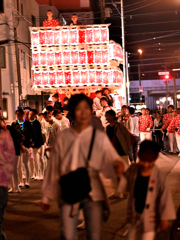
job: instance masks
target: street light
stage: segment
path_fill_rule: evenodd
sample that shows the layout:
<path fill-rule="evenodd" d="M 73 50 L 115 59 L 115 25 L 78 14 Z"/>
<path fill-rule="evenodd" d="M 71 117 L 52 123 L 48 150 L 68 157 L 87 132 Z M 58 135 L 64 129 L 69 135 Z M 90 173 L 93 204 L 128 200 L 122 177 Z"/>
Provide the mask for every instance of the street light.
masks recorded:
<path fill-rule="evenodd" d="M 139 54 L 142 55 L 143 52 L 142 49 L 138 49 Z"/>
<path fill-rule="evenodd" d="M 157 99 L 156 104 L 159 105 L 160 103 L 159 99 L 158 101 Z"/>

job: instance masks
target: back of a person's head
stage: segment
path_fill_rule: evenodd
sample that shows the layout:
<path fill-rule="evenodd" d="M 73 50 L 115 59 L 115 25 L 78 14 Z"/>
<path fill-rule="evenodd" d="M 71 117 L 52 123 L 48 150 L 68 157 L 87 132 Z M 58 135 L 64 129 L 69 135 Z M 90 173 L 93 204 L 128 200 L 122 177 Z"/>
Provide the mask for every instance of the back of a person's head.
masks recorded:
<path fill-rule="evenodd" d="M 29 107 L 24 107 L 24 110 L 28 110 L 31 111 L 31 108 Z"/>
<path fill-rule="evenodd" d="M 111 109 L 112 110 L 109 110 L 105 113 L 110 115 L 116 117 L 116 112 L 115 111 Z"/>
<path fill-rule="evenodd" d="M 32 112 L 37 115 L 38 113 L 39 112 L 35 109 L 31 109 Z"/>
<path fill-rule="evenodd" d="M 59 94 L 57 93 L 55 93 L 52 97 L 59 99 L 57 98 L 59 98 Z"/>
<path fill-rule="evenodd" d="M 129 112 L 132 116 L 134 114 L 135 110 L 135 108 L 131 107 L 129 107 Z"/>
<path fill-rule="evenodd" d="M 52 112 L 54 109 L 55 108 L 51 106 L 47 106 L 46 109 L 48 111 Z"/>
<path fill-rule="evenodd" d="M 68 111 L 69 111 L 68 104 L 64 104 L 63 109 L 63 110 Z"/>
<path fill-rule="evenodd" d="M 57 114 L 61 113 L 61 110 L 57 109 L 53 111 L 53 116 L 56 117 L 57 115 Z"/>
<path fill-rule="evenodd" d="M 138 152 L 138 154 L 140 161 L 146 161 L 150 162 L 155 161 L 158 157 L 160 150 L 160 145 L 159 147 L 158 143 L 152 141 L 146 140 L 144 141 L 140 144 L 139 154 Z"/>

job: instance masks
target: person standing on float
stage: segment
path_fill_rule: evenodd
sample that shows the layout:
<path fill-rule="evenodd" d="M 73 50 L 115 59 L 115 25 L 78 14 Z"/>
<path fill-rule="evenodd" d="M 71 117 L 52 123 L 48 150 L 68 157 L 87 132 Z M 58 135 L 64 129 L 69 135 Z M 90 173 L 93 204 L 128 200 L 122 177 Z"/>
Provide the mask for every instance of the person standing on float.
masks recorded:
<path fill-rule="evenodd" d="M 55 27 L 60 26 L 59 21 L 57 19 L 53 18 L 53 14 L 52 10 L 48 10 L 47 13 L 47 17 L 48 17 L 45 21 L 44 19 L 43 26 L 44 27 Z"/>

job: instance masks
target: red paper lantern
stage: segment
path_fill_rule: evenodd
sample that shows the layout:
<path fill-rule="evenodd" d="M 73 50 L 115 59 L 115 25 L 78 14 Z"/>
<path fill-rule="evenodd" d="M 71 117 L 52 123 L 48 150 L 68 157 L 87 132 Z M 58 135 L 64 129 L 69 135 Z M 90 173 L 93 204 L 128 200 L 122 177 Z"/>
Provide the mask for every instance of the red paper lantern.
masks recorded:
<path fill-rule="evenodd" d="M 63 64 L 66 65 L 70 65 L 70 62 L 71 58 L 70 60 L 71 54 L 70 50 L 64 50 L 63 53 Z"/>
<path fill-rule="evenodd" d="M 81 74 L 79 70 L 73 70 L 72 73 L 72 83 L 75 85 L 80 85 L 81 83 L 80 78 L 81 80 Z"/>
<path fill-rule="evenodd" d="M 34 72 L 34 85 L 41 85 L 41 76 L 42 78 L 41 72 Z"/>
<path fill-rule="evenodd" d="M 79 63 L 79 52 L 76 50 L 71 50 L 71 64 L 74 65 L 78 65 Z"/>
<path fill-rule="evenodd" d="M 94 28 L 94 43 L 101 43 L 101 28 Z"/>
<path fill-rule="evenodd" d="M 47 66 L 54 66 L 55 60 L 55 53 L 53 52 L 47 52 Z"/>
<path fill-rule="evenodd" d="M 110 86 L 113 82 L 113 77 L 112 70 L 108 71 L 109 73 L 109 78 L 108 83 Z"/>
<path fill-rule="evenodd" d="M 113 70 L 112 73 L 112 82 L 113 84 L 117 84 L 118 72 L 117 70 Z"/>
<path fill-rule="evenodd" d="M 92 71 L 90 68 L 89 73 L 89 83 L 95 85 L 96 81 L 96 71 L 92 69 Z"/>
<path fill-rule="evenodd" d="M 85 50 L 79 50 L 79 64 L 82 65 L 86 65 L 87 63 L 87 51 Z"/>
<path fill-rule="evenodd" d="M 44 31 L 39 31 L 39 44 L 41 45 L 45 45 L 45 38 L 46 32 Z"/>
<path fill-rule="evenodd" d="M 89 81 L 89 71 L 87 70 L 81 70 L 81 82 L 83 85 L 87 85 Z"/>
<path fill-rule="evenodd" d="M 61 38 L 62 45 L 69 45 L 69 30 L 65 29 L 64 29 L 61 31 L 62 39 Z"/>
<path fill-rule="evenodd" d="M 78 30 L 76 29 L 71 29 L 70 32 L 70 43 L 71 45 L 75 45 L 78 44 Z"/>
<path fill-rule="evenodd" d="M 32 56 L 33 58 L 33 64 L 34 66 L 38 66 L 39 64 L 40 57 L 39 56 L 39 52 L 33 52 Z"/>
<path fill-rule="evenodd" d="M 42 72 L 42 85 L 48 85 L 49 73 L 50 72 L 44 72 L 46 71 Z"/>
<path fill-rule="evenodd" d="M 104 43 L 108 43 L 109 39 L 109 29 L 107 28 L 101 28 L 101 42 Z"/>
<path fill-rule="evenodd" d="M 46 60 L 47 62 L 46 53 L 45 51 L 42 52 L 40 52 L 40 65 L 42 66 L 46 66 L 47 64 Z"/>
<path fill-rule="evenodd" d="M 116 59 L 116 48 L 115 44 L 109 44 L 109 47 L 110 59 Z"/>
<path fill-rule="evenodd" d="M 55 53 L 55 65 L 60 66 L 58 65 L 62 65 L 62 51 L 58 51 L 56 52 Z"/>
<path fill-rule="evenodd" d="M 84 29 L 80 29 L 79 32 L 79 43 L 86 43 L 86 30 Z"/>
<path fill-rule="evenodd" d="M 87 53 L 87 63 L 90 64 L 94 64 L 94 50 L 88 50 Z"/>
<path fill-rule="evenodd" d="M 55 31 L 54 34 L 54 45 L 61 45 L 61 31 Z"/>
<path fill-rule="evenodd" d="M 117 83 L 123 83 L 123 75 L 121 71 L 117 71 Z"/>
<path fill-rule="evenodd" d="M 102 70 L 96 70 L 96 84 L 102 84 Z"/>
<path fill-rule="evenodd" d="M 50 71 L 49 74 L 49 84 L 51 85 L 55 85 L 56 83 L 56 72 L 54 71 Z"/>
<path fill-rule="evenodd" d="M 104 85 L 108 85 L 109 83 L 109 71 L 107 70 L 103 70 L 102 75 L 102 77 L 103 81 L 102 81 Z"/>
<path fill-rule="evenodd" d="M 39 44 L 39 33 L 37 32 L 32 32 L 31 35 L 31 42 L 32 46 L 38 46 Z"/>
<path fill-rule="evenodd" d="M 50 31 L 48 30 L 46 31 L 45 44 L 50 46 L 54 44 L 54 31 Z"/>
<path fill-rule="evenodd" d="M 102 62 L 102 50 L 100 49 L 95 49 L 95 64 L 101 64 Z"/>
<path fill-rule="evenodd" d="M 64 78 L 64 71 L 60 71 L 62 70 L 56 72 L 57 78 L 57 85 L 65 85 Z"/>
<path fill-rule="evenodd" d="M 120 45 L 115 45 L 114 47 L 115 51 L 115 55 L 117 59 L 123 59 L 123 54 L 122 49 Z"/>
<path fill-rule="evenodd" d="M 71 85 L 72 83 L 71 75 L 71 71 L 66 71 L 64 72 L 65 84 L 67 85 Z"/>
<path fill-rule="evenodd" d="M 94 41 L 94 32 L 92 28 L 87 28 L 86 31 L 86 44 L 92 44 Z"/>
<path fill-rule="evenodd" d="M 107 49 L 103 49 L 102 52 L 102 63 L 106 65 L 110 64 L 109 63 L 109 50 Z"/>

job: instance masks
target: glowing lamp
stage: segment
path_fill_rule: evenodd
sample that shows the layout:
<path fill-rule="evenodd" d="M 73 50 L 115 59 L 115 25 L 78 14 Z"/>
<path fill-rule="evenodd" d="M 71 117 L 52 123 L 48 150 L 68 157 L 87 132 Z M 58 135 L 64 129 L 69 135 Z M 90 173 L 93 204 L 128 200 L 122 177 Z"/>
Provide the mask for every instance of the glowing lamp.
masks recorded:
<path fill-rule="evenodd" d="M 108 65 L 109 63 L 109 50 L 107 49 L 103 49 L 102 52 L 102 64 Z"/>
<path fill-rule="evenodd" d="M 44 31 L 39 31 L 39 44 L 41 45 L 45 45 L 45 38 L 46 32 Z"/>
<path fill-rule="evenodd" d="M 57 85 L 64 85 L 65 84 L 64 79 L 64 71 L 60 71 L 62 70 L 56 72 L 57 77 L 56 75 L 57 81 Z"/>
<path fill-rule="evenodd" d="M 54 45 L 61 45 L 61 31 L 55 31 L 54 34 Z"/>
<path fill-rule="evenodd" d="M 71 85 L 72 84 L 71 75 L 71 71 L 65 71 L 64 74 L 65 84 L 67 85 Z"/>
<path fill-rule="evenodd" d="M 54 44 L 54 31 L 48 31 L 47 29 L 45 39 L 45 44 L 50 46 Z"/>
<path fill-rule="evenodd" d="M 94 40 L 94 36 L 93 38 L 94 35 L 94 32 L 92 28 L 87 28 L 86 31 L 86 44 L 92 44 Z"/>
<path fill-rule="evenodd" d="M 37 32 L 32 32 L 31 35 L 31 42 L 32 46 L 38 46 L 39 44 L 39 33 Z"/>
<path fill-rule="evenodd" d="M 55 51 L 55 65 L 60 66 L 58 65 L 62 65 L 62 52 L 61 51 L 57 51 L 56 53 Z"/>
<path fill-rule="evenodd" d="M 169 79 L 169 75 L 167 75 L 169 74 L 165 75 L 165 79 L 168 80 Z"/>
<path fill-rule="evenodd" d="M 103 43 L 107 43 L 109 40 L 109 32 L 108 28 L 101 28 L 101 42 Z"/>
<path fill-rule="evenodd" d="M 108 85 L 109 81 L 109 71 L 107 70 L 103 70 L 102 73 L 102 81 L 103 79 L 102 83 L 105 85 Z"/>
<path fill-rule="evenodd" d="M 69 45 L 69 30 L 67 29 L 63 29 L 61 32 L 62 40 L 61 41 L 62 45 Z"/>
<path fill-rule="evenodd" d="M 49 74 L 49 84 L 51 85 L 55 85 L 56 83 L 56 72 L 54 71 L 50 71 Z"/>
<path fill-rule="evenodd" d="M 86 43 L 86 30 L 84 29 L 80 29 L 79 32 L 79 43 Z"/>
<path fill-rule="evenodd" d="M 96 84 L 102 84 L 102 70 L 96 70 Z"/>
<path fill-rule="evenodd" d="M 102 50 L 100 49 L 95 49 L 95 62 L 94 60 L 95 64 L 101 64 L 102 62 Z"/>
<path fill-rule="evenodd" d="M 63 53 L 63 64 L 66 65 L 70 65 L 70 61 L 71 59 L 70 56 L 71 58 L 71 54 L 70 50 L 64 50 Z"/>
<path fill-rule="evenodd" d="M 82 82 L 80 82 L 81 74 L 79 70 L 73 70 L 72 73 L 72 81 L 73 85 L 78 85 Z"/>
<path fill-rule="evenodd" d="M 87 85 L 89 81 L 89 71 L 87 70 L 81 70 L 81 82 L 83 85 Z"/>
<path fill-rule="evenodd" d="M 94 43 L 101 43 L 101 28 L 94 28 Z"/>
<path fill-rule="evenodd" d="M 94 64 L 94 50 L 88 50 L 87 53 L 87 63 L 90 64 Z"/>
<path fill-rule="evenodd" d="M 95 85 L 96 81 L 96 71 L 92 69 L 92 71 L 90 68 L 89 73 L 89 83 L 93 85 Z"/>
<path fill-rule="evenodd" d="M 78 65 L 79 63 L 79 59 L 78 61 L 79 57 L 79 52 L 76 50 L 71 50 L 71 64 L 74 65 Z"/>
<path fill-rule="evenodd" d="M 70 32 L 70 44 L 73 45 L 77 45 L 78 43 L 78 30 L 76 29 L 71 29 Z"/>
<path fill-rule="evenodd" d="M 48 85 L 49 73 L 50 72 L 43 71 L 42 74 L 42 85 Z"/>
<path fill-rule="evenodd" d="M 39 52 L 33 52 L 32 56 L 33 58 L 33 64 L 34 66 L 38 66 L 39 64 L 40 57 L 39 56 Z"/>
<path fill-rule="evenodd" d="M 85 65 L 87 62 L 87 51 L 85 50 L 80 50 L 79 53 L 79 64 L 81 65 Z"/>
<path fill-rule="evenodd" d="M 40 65 L 42 66 L 46 66 L 47 64 L 46 60 L 47 60 L 46 56 L 46 52 L 45 51 L 41 51 L 43 52 L 40 52 Z"/>
<path fill-rule="evenodd" d="M 47 66 L 54 66 L 55 60 L 55 53 L 53 52 L 47 52 Z"/>
<path fill-rule="evenodd" d="M 41 83 L 41 78 L 42 76 L 41 72 L 34 72 L 34 85 L 40 85 Z"/>

